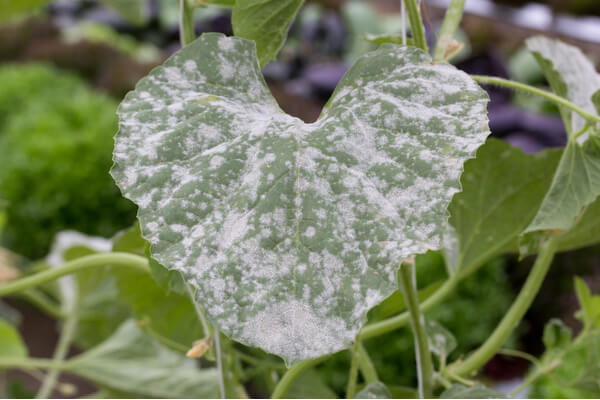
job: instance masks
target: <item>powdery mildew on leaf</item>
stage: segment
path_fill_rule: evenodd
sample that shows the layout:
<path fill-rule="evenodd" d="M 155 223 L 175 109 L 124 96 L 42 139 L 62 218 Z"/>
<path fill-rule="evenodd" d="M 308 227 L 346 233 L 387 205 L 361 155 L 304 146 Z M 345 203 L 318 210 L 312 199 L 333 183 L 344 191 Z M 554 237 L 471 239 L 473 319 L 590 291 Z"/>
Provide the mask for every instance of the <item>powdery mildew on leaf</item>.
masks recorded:
<path fill-rule="evenodd" d="M 120 131 L 116 138 L 113 175 L 125 195 L 140 206 L 139 215 L 143 235 L 151 242 L 153 257 L 168 268 L 180 271 L 194 287 L 212 322 L 234 339 L 279 355 L 289 363 L 337 351 L 351 342 L 365 320 L 367 311 L 395 290 L 395 271 L 403 258 L 438 247 L 447 220 L 446 207 L 459 186 L 459 176 L 464 162 L 488 136 L 486 112 L 487 95 L 466 75 L 447 64 L 432 64 L 429 56 L 414 48 L 386 45 L 360 59 L 345 76 L 319 120 L 309 125 L 282 112 L 264 83 L 252 41 L 206 33 L 140 81 L 135 91 L 128 94 L 119 109 Z"/>

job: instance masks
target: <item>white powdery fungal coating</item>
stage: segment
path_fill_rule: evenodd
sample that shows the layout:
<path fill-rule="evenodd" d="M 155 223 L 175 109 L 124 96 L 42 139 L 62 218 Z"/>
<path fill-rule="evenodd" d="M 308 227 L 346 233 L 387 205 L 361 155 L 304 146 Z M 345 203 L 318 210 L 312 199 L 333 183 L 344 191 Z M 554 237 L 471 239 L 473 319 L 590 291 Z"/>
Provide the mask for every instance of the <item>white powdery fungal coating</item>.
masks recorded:
<path fill-rule="evenodd" d="M 472 156 L 488 135 L 485 93 L 463 73 L 446 64 L 432 64 L 429 56 L 414 48 L 386 45 L 361 59 L 345 76 L 320 120 L 310 125 L 281 112 L 265 85 L 252 42 L 208 33 L 176 54 L 140 82 L 135 91 L 128 94 L 119 109 L 120 130 L 115 143 L 113 176 L 126 196 L 138 204 L 142 232 L 152 245 L 152 254 L 165 267 L 181 271 L 196 291 L 212 322 L 232 338 L 279 355 L 289 363 L 336 351 L 348 346 L 364 323 L 367 311 L 395 291 L 395 272 L 400 261 L 414 254 L 439 247 L 447 221 L 446 207 L 457 190 L 463 162 Z"/>

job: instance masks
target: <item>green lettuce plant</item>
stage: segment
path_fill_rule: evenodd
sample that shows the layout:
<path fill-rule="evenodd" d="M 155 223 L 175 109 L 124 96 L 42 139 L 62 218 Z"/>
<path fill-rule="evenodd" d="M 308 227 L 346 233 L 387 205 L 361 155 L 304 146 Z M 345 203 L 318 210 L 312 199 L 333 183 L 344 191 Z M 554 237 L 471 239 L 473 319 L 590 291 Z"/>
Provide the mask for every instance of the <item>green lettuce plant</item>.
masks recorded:
<path fill-rule="evenodd" d="M 0 356 L 0 366 L 50 369 L 40 397 L 49 394 L 61 370 L 76 373 L 112 390 L 131 392 L 131 383 L 141 384 L 140 394 L 195 396 L 195 391 L 173 392 L 164 388 L 187 386 L 176 380 L 188 377 L 205 385 L 204 396 L 245 397 L 243 383 L 253 375 L 261 375 L 273 398 L 295 395 L 298 382 L 319 382 L 309 370 L 338 352 L 350 352 L 346 397 L 503 397 L 471 378 L 503 346 L 521 321 L 540 288 L 556 252 L 596 243 L 599 239 L 600 149 L 600 77 L 589 60 L 577 48 L 540 36 L 527 41 L 554 92 L 499 78 L 467 75 L 446 62 L 458 49 L 453 39 L 465 1 L 451 1 L 437 44 L 430 57 L 417 1 L 405 0 L 413 45 L 380 42 L 380 48 L 359 58 L 342 80 L 317 121 L 309 125 L 282 112 L 270 94 L 259 70 L 280 48 L 300 1 L 263 0 L 206 2 L 233 7 L 234 38 L 208 33 L 195 40 L 191 15 L 196 3 L 180 0 L 182 49 L 137 84 L 121 103 L 111 173 L 122 193 L 139 207 L 140 239 L 116 252 L 93 254 L 0 286 L 0 296 L 24 291 L 68 274 L 108 268 L 107 278 L 126 279 L 119 293 L 125 293 L 136 284 L 122 275 L 126 271 L 154 276 L 159 288 L 143 309 L 133 295 L 123 299 L 140 323 L 124 322 L 114 335 L 76 358 L 63 360 L 77 322 L 78 307 L 70 309 L 54 360 L 39 360 L 20 354 Z M 456 359 L 447 359 L 458 343 L 449 331 L 426 317 L 434 307 L 442 308 L 459 283 L 492 259 L 509 251 L 537 257 L 523 287 L 490 336 L 474 352 Z M 486 94 L 476 83 L 501 85 L 557 103 L 569 134 L 567 147 L 531 155 L 487 137 Z M 414 338 L 418 387 L 408 388 L 381 381 L 376 367 L 363 343 L 409 325 Z M 170 287 L 201 326 L 194 343 L 173 336 L 180 331 L 157 330 L 159 319 L 149 311 L 174 304 L 163 288 Z M 417 290 L 414 257 L 429 250 L 443 250 L 448 279 Z M 402 305 L 383 318 L 367 320 L 367 312 L 386 298 L 401 295 Z M 216 366 L 197 370 L 180 360 L 187 348 L 189 357 L 204 356 Z M 594 324 L 593 297 L 578 293 L 588 299 L 582 303 L 587 324 Z M 121 382 L 114 381 L 123 366 L 140 368 Z M 152 338 L 144 350 L 126 338 L 138 336 Z M 146 373 L 163 382 L 164 386 L 147 384 Z M 553 339 L 551 326 L 546 343 L 566 341 Z M 543 376 L 534 372 L 527 385 Z M 177 379 L 164 370 L 168 365 Z"/>

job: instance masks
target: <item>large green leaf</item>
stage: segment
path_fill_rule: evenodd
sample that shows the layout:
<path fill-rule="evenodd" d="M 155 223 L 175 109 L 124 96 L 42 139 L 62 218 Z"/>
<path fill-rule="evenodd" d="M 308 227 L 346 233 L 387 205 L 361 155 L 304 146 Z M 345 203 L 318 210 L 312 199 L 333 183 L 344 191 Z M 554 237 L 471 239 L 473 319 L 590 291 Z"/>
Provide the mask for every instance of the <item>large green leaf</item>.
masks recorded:
<path fill-rule="evenodd" d="M 120 107 L 120 131 L 116 138 L 113 175 L 125 195 L 138 204 L 142 233 L 151 244 L 152 256 L 162 265 L 181 272 L 196 291 L 212 322 L 233 339 L 263 348 L 292 362 L 339 350 L 349 344 L 364 322 L 366 311 L 394 292 L 396 267 L 408 256 L 439 247 L 447 222 L 446 207 L 458 188 L 463 161 L 471 157 L 487 136 L 486 94 L 465 74 L 447 64 L 432 64 L 430 56 L 417 49 L 387 44 L 358 60 L 341 82 L 319 120 L 311 125 L 283 113 L 268 91 L 257 62 L 254 42 L 206 33 L 139 82 L 135 91 L 128 94 Z"/>
<path fill-rule="evenodd" d="M 243 1 L 236 1 L 232 13 L 232 24 L 235 35 L 247 39 L 256 41 L 257 53 L 261 65 L 263 66 L 275 57 L 283 45 L 287 36 L 288 30 L 296 14 L 304 0 L 245 0 Z"/>
<path fill-rule="evenodd" d="M 569 140 L 553 178 L 552 184 L 531 224 L 526 228 L 525 233 L 556 230 L 567 231 L 575 225 L 577 217 L 581 214 L 585 207 L 592 203 L 600 194 L 600 135 L 592 125 L 578 139 L 574 134 L 586 127 L 586 122 L 581 116 L 563 108 L 561 113 L 569 134 Z M 552 87 L 556 93 L 567 98 L 580 107 L 591 113 L 598 113 L 592 97 L 600 88 L 600 77 L 592 64 L 579 49 L 561 42 L 541 37 L 535 37 L 527 41 L 527 46 L 534 54 Z"/>
<path fill-rule="evenodd" d="M 219 394 L 217 373 L 214 369 L 198 369 L 193 361 L 180 354 L 165 349 L 142 332 L 136 325 L 134 321 L 129 320 L 122 324 L 120 328 L 107 340 L 94 348 L 68 361 L 67 370 L 78 375 L 115 390 L 161 398 L 216 398 Z"/>
<path fill-rule="evenodd" d="M 458 255 L 456 263 L 461 268 L 468 269 L 482 264 L 493 257 L 506 252 L 516 252 L 518 248 L 518 237 L 535 215 L 543 198 L 551 182 L 551 176 L 548 172 L 556 168 L 561 152 L 557 150 L 548 150 L 535 155 L 528 155 L 504 142 L 490 138 L 477 152 L 477 158 L 467 161 L 461 180 L 463 190 L 455 196 L 449 207 L 450 222 L 455 229 L 458 241 Z"/>

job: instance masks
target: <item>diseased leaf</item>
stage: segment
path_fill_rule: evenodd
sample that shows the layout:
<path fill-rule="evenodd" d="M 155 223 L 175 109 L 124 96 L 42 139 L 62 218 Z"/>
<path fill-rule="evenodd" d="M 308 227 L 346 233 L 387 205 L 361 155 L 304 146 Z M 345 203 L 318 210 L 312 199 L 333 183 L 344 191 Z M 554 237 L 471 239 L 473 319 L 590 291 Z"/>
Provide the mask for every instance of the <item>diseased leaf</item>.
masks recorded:
<path fill-rule="evenodd" d="M 27 349 L 16 327 L 0 317 L 0 358 L 5 357 L 16 358 L 27 357 Z"/>
<path fill-rule="evenodd" d="M 357 393 L 355 397 L 357 399 L 389 399 L 393 398 L 392 395 L 386 385 L 381 382 L 374 382 L 369 384 Z"/>
<path fill-rule="evenodd" d="M 587 126 L 584 118 L 569 110 L 561 108 L 561 113 L 569 135 L 569 140 L 555 173 L 552 184 L 531 224 L 525 229 L 524 233 L 531 233 L 539 231 L 567 231 L 573 227 L 584 208 L 593 202 L 600 194 L 600 134 L 592 126 L 577 138 L 574 136 Z M 556 40 L 538 37 L 527 40 L 527 45 L 538 61 L 555 93 L 568 99 L 578 106 L 593 114 L 598 111 L 591 97 L 600 89 L 600 77 L 592 64 L 579 49 Z M 524 242 L 531 242 L 531 238 L 523 238 Z"/>
<path fill-rule="evenodd" d="M 305 0 L 245 0 L 243 1 L 236 1 L 233 8 L 231 21 L 234 33 L 236 36 L 256 42 L 256 49 L 258 58 L 261 66 L 266 65 L 269 61 L 274 59 L 284 43 L 287 36 L 288 30 L 296 14 Z"/>
<path fill-rule="evenodd" d="M 535 155 L 529 155 L 503 141 L 491 138 L 477 152 L 476 158 L 467 162 L 461 179 L 462 191 L 455 196 L 449 207 L 451 225 L 455 228 L 458 241 L 458 250 L 457 265 L 464 269 L 475 267 L 502 253 L 518 251 L 518 237 L 535 215 L 552 179 L 548 172 L 555 169 L 561 153 L 559 150 L 547 150 Z"/>
<path fill-rule="evenodd" d="M 432 64 L 430 56 L 417 49 L 387 44 L 363 57 L 346 74 L 317 122 L 308 125 L 282 112 L 268 90 L 261 74 L 252 41 L 206 33 L 139 82 L 135 91 L 128 94 L 120 107 L 120 131 L 116 137 L 113 176 L 126 196 L 138 204 L 142 234 L 151 244 L 152 256 L 164 266 L 181 272 L 196 291 L 212 322 L 231 338 L 282 356 L 289 363 L 336 351 L 349 345 L 365 320 L 365 312 L 396 290 L 395 273 L 401 259 L 439 247 L 447 222 L 446 207 L 458 188 L 462 165 L 489 135 L 485 113 L 487 95 L 465 74 L 448 64 Z"/>
<path fill-rule="evenodd" d="M 94 348 L 68 361 L 67 370 L 78 375 L 115 390 L 160 398 L 215 398 L 219 396 L 218 381 L 216 369 L 198 369 L 193 361 L 180 354 L 165 349 L 142 332 L 136 325 L 134 321 L 129 320 L 122 324 L 120 328 L 107 340 Z"/>
<path fill-rule="evenodd" d="M 445 399 L 503 399 L 508 397 L 503 394 L 487 387 L 480 383 L 478 383 L 473 386 L 466 386 L 462 384 L 454 384 L 440 395 L 440 398 Z"/>

